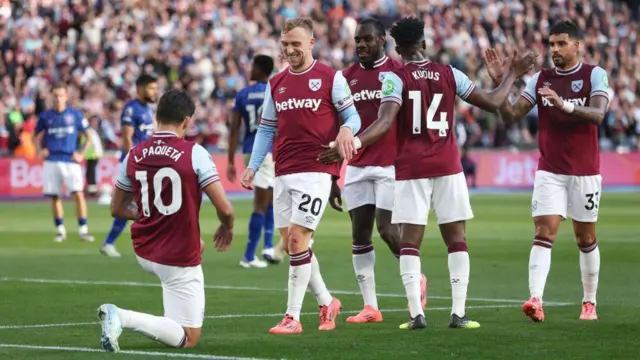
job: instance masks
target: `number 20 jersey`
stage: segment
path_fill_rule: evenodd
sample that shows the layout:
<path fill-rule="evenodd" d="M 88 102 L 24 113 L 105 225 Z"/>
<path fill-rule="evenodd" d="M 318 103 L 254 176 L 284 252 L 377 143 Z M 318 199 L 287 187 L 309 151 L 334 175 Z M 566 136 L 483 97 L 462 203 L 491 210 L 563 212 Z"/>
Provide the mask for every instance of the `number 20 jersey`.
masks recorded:
<path fill-rule="evenodd" d="M 135 253 L 142 258 L 164 265 L 185 267 L 199 265 L 201 261 L 200 243 L 199 211 L 202 198 L 202 189 L 219 180 L 216 168 L 209 153 L 201 146 L 193 142 L 182 139 L 174 133 L 163 131 L 157 131 L 148 139 L 133 147 L 123 162 L 120 174 L 116 181 L 116 186 L 122 190 L 133 193 L 140 216 L 131 226 L 131 235 Z"/>
<path fill-rule="evenodd" d="M 397 117 L 397 156 L 395 162 L 396 180 L 407 180 L 440 177 L 463 172 L 455 135 L 454 122 L 454 112 L 456 95 L 464 100 L 476 87 L 465 74 L 450 66 L 424 60 L 405 63 L 404 67 L 394 70 L 386 75 L 382 87 L 382 103 L 390 101 L 398 103 L 401 107 Z"/>

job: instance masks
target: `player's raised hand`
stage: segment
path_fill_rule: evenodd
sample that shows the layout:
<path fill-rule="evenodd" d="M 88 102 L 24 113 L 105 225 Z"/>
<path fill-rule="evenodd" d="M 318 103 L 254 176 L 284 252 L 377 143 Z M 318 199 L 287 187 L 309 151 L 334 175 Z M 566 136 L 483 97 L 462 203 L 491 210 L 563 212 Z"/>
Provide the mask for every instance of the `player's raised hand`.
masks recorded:
<path fill-rule="evenodd" d="M 564 104 L 564 102 L 558 95 L 555 91 L 547 87 L 543 87 L 538 90 L 538 94 L 549 101 L 557 108 L 562 108 Z"/>
<path fill-rule="evenodd" d="M 341 212 L 343 211 L 342 206 L 342 200 L 340 187 L 338 185 L 337 181 L 332 181 L 332 184 L 329 197 L 329 203 L 332 208 L 337 211 Z"/>
<path fill-rule="evenodd" d="M 347 161 L 350 161 L 356 153 L 356 150 L 354 144 L 354 138 L 353 133 L 351 129 L 347 127 L 342 127 L 339 132 L 338 136 L 337 136 L 335 141 L 337 149 L 341 157 Z"/>
<path fill-rule="evenodd" d="M 537 55 L 538 54 L 532 51 L 526 51 L 523 55 L 519 56 L 517 51 L 514 52 L 513 58 L 511 62 L 510 69 L 519 79 L 533 69 Z"/>
<path fill-rule="evenodd" d="M 227 166 L 226 172 L 227 178 L 232 183 L 236 181 L 237 173 L 236 169 L 235 164 L 229 163 Z"/>
<path fill-rule="evenodd" d="M 253 189 L 253 185 L 252 185 L 255 174 L 255 170 L 248 168 L 243 172 L 242 176 L 241 181 L 242 188 L 243 187 L 250 190 Z"/>
<path fill-rule="evenodd" d="M 483 55 L 483 59 L 487 68 L 488 74 L 496 86 L 502 82 L 503 75 L 509 67 L 509 58 L 502 58 L 494 48 L 489 48 L 485 50 Z"/>
<path fill-rule="evenodd" d="M 217 251 L 222 252 L 228 250 L 230 246 L 233 239 L 233 229 L 228 228 L 222 224 L 221 224 L 214 235 L 214 246 Z"/>
<path fill-rule="evenodd" d="M 327 149 L 326 150 L 319 154 L 317 160 L 322 163 L 327 164 L 331 164 L 339 161 L 342 159 L 340 154 L 334 142 L 333 142 L 328 146 L 323 146 Z"/>

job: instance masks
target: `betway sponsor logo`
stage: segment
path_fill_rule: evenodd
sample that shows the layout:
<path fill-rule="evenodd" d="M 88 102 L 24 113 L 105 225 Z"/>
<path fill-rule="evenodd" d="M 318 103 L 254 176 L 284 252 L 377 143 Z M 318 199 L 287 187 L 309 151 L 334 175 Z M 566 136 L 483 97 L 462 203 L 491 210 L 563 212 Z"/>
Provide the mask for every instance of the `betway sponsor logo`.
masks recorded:
<path fill-rule="evenodd" d="M 299 109 L 310 109 L 313 111 L 317 111 L 321 103 L 322 99 L 288 99 L 287 101 L 275 102 L 276 110 L 279 112 L 288 110 Z"/>
<path fill-rule="evenodd" d="M 357 102 L 363 100 L 368 100 L 381 99 L 382 95 L 382 91 L 380 90 L 360 90 L 362 91 L 353 94 L 353 98 L 354 102 Z"/>
<path fill-rule="evenodd" d="M 585 106 L 587 100 L 586 96 L 582 98 L 576 98 L 570 99 L 560 98 L 564 101 L 566 101 L 572 103 L 577 106 Z M 543 106 L 545 106 L 549 107 L 554 106 L 550 101 L 545 98 L 542 98 L 542 102 Z"/>

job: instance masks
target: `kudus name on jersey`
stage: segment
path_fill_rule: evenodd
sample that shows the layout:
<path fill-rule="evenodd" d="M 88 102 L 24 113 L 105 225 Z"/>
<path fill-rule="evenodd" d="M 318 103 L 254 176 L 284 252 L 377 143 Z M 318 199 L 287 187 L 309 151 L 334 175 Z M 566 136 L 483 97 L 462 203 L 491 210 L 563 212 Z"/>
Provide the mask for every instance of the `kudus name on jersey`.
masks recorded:
<path fill-rule="evenodd" d="M 570 99 L 566 99 L 561 97 L 562 100 L 568 102 L 572 103 L 577 106 L 585 106 L 587 99 L 586 97 Z M 542 97 L 542 102 L 543 106 L 550 107 L 554 106 L 551 101 L 550 101 L 546 98 Z"/>
<path fill-rule="evenodd" d="M 415 80 L 424 79 L 436 81 L 438 81 L 440 77 L 439 73 L 434 71 L 420 70 L 416 70 L 411 73 L 413 77 Z"/>
<path fill-rule="evenodd" d="M 382 91 L 380 90 L 360 90 L 362 91 L 353 94 L 353 100 L 356 102 L 363 100 L 373 100 L 378 99 L 378 100 L 382 98 Z"/>
<path fill-rule="evenodd" d="M 300 109 L 312 109 L 312 111 L 317 111 L 321 103 L 322 99 L 292 99 L 292 98 L 285 101 L 279 102 L 275 102 L 276 110 L 279 112 L 287 110 Z"/>

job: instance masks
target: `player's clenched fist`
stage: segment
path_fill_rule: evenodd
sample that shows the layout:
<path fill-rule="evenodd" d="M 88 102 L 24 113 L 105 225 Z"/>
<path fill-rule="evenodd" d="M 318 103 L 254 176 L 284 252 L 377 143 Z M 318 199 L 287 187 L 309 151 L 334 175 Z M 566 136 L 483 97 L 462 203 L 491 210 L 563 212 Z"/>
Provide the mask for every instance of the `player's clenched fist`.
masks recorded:
<path fill-rule="evenodd" d="M 347 161 L 351 160 L 356 152 L 354 145 L 354 138 L 353 133 L 351 129 L 347 127 L 342 127 L 340 130 L 335 142 L 338 151 L 341 157 Z"/>
<path fill-rule="evenodd" d="M 255 171 L 252 169 L 248 168 L 243 172 L 241 180 L 241 185 L 245 188 L 250 190 L 253 189 L 252 183 L 255 175 Z"/>

